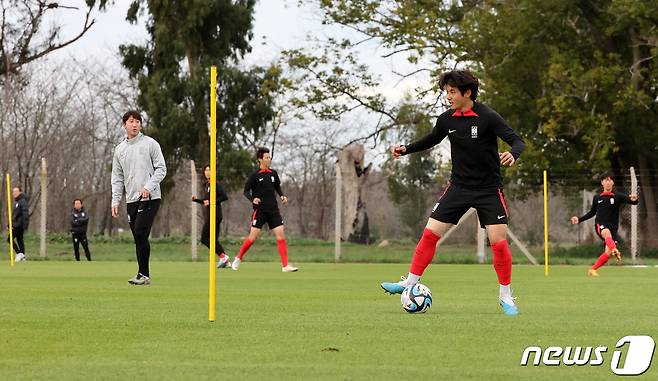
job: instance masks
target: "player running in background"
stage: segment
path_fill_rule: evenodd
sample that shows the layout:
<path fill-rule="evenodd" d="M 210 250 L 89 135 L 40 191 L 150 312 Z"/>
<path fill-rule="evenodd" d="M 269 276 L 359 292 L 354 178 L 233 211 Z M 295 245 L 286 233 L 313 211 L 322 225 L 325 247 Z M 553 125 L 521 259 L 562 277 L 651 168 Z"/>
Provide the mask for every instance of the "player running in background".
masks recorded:
<path fill-rule="evenodd" d="M 288 198 L 282 193 L 279 176 L 276 171 L 270 168 L 271 162 L 270 150 L 262 147 L 257 150 L 257 159 L 259 163 L 259 169 L 249 176 L 245 184 L 244 191 L 244 196 L 252 202 L 254 212 L 251 218 L 251 227 L 249 235 L 242 245 L 232 264 L 232 270 L 238 270 L 244 256 L 247 251 L 257 239 L 263 227 L 266 223 L 276 236 L 283 272 L 295 272 L 299 268 L 292 266 L 288 263 L 287 248 L 284 232 L 283 220 L 279 211 L 276 194 L 278 194 L 283 204 L 287 204 Z"/>
<path fill-rule="evenodd" d="M 604 251 L 595 263 L 588 271 L 589 276 L 597 277 L 599 268 L 607 263 L 611 255 L 615 257 L 617 261 L 621 261 L 621 254 L 617 247 L 619 239 L 618 233 L 619 211 L 621 205 L 626 204 L 637 205 L 639 201 L 637 195 L 633 193 L 629 196 L 625 194 L 613 191 L 614 185 L 614 176 L 611 172 L 607 172 L 601 176 L 602 192 L 593 197 L 592 205 L 590 211 L 584 215 L 580 217 L 575 216 L 571 217 L 571 223 L 575 225 L 583 222 L 595 216 L 595 230 L 597 235 L 604 243 Z"/>
<path fill-rule="evenodd" d="M 219 182 L 216 183 L 217 190 L 216 199 L 216 222 L 215 237 L 216 245 L 215 249 L 219 260 L 217 264 L 217 268 L 224 268 L 231 265 L 229 256 L 225 254 L 225 250 L 219 241 L 219 228 L 223 218 L 221 206 L 221 203 L 228 200 L 228 196 Z M 205 190 L 203 198 L 200 199 L 193 195 L 191 201 L 204 205 L 204 224 L 202 228 L 201 241 L 206 247 L 210 248 L 210 177 L 211 173 L 210 169 L 210 165 L 205 165 L 204 169 L 205 183 Z"/>
<path fill-rule="evenodd" d="M 454 70 L 442 74 L 439 81 L 440 88 L 446 91 L 450 109 L 439 116 L 433 129 L 428 135 L 409 145 L 395 145 L 391 152 L 396 157 L 430 149 L 447 137 L 451 144 L 452 173 L 449 185 L 432 210 L 425 229 L 413 256 L 408 276 L 397 283 L 382 282 L 381 287 L 389 293 L 401 293 L 406 287 L 416 284 L 434 257 L 437 243 L 450 227 L 456 224 L 469 208 L 476 208 L 482 228 L 486 228 L 493 252 L 493 264 L 499 280 L 499 303 L 506 315 L 518 315 L 518 309 L 512 296 L 511 285 L 512 259 L 506 238 L 508 218 L 502 187 L 503 181 L 499 165 L 512 166 L 524 150 L 524 143 L 497 112 L 481 103 L 475 102 L 478 92 L 479 81 L 469 70 Z M 498 152 L 498 136 L 512 147 L 510 151 Z"/>

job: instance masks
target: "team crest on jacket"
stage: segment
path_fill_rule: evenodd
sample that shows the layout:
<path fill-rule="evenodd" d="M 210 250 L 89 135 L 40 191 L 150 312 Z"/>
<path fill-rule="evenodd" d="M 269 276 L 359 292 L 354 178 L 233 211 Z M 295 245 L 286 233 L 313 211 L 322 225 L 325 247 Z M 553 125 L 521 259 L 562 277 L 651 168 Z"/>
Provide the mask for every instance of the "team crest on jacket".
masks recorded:
<path fill-rule="evenodd" d="M 471 126 L 471 137 L 473 138 L 477 138 L 478 136 L 478 127 L 476 126 Z"/>

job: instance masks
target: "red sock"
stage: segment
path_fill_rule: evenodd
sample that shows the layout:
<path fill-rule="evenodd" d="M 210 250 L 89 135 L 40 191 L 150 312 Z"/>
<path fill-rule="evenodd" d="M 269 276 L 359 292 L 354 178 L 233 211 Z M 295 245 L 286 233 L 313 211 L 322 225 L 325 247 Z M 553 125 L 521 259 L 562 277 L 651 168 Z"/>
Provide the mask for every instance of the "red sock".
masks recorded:
<path fill-rule="evenodd" d="M 610 236 L 609 236 L 605 238 L 605 244 L 608 248 L 608 249 L 612 250 L 612 249 L 616 248 L 616 245 L 612 237 Z"/>
<path fill-rule="evenodd" d="M 278 249 L 281 260 L 282 266 L 285 267 L 288 265 L 287 248 L 286 242 L 284 238 L 283 240 L 279 240 L 277 241 Z"/>
<path fill-rule="evenodd" d="M 253 243 L 254 242 L 246 238 L 241 247 L 237 256 L 241 261 L 244 255 L 251 246 Z"/>
<path fill-rule="evenodd" d="M 512 257 L 506 240 L 502 240 L 491 245 L 493 253 L 493 265 L 497 274 L 500 285 L 508 285 L 511 283 L 512 263 Z"/>
<path fill-rule="evenodd" d="M 440 237 L 426 227 L 420 240 L 417 245 L 410 268 L 410 273 L 420 276 L 422 275 L 424 271 L 431 262 L 435 254 L 436 249 L 436 245 Z"/>
<path fill-rule="evenodd" d="M 222 252 L 222 253 L 219 254 L 218 257 L 220 259 L 224 258 L 226 255 L 226 254 Z"/>
<path fill-rule="evenodd" d="M 607 263 L 610 257 L 607 253 L 606 254 L 605 252 L 601 254 L 596 262 L 591 268 L 595 270 L 601 267 Z"/>

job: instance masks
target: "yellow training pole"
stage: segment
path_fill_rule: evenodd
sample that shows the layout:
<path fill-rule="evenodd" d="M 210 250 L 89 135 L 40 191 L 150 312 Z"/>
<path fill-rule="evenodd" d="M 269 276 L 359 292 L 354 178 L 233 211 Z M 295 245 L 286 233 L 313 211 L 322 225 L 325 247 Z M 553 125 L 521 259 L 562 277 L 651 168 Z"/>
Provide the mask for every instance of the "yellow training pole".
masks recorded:
<path fill-rule="evenodd" d="M 214 260 L 216 241 L 216 202 L 216 171 L 217 167 L 216 160 L 216 84 L 217 69 L 216 66 L 212 66 L 210 74 L 210 201 L 210 234 L 209 265 L 209 322 L 215 322 L 216 277 L 215 262 Z"/>
<path fill-rule="evenodd" d="M 10 242 L 9 241 L 10 251 L 10 267 L 14 267 L 14 261 L 13 238 L 13 231 L 12 202 L 10 182 L 10 176 L 7 172 L 6 176 L 7 190 L 7 198 L 8 202 L 7 206 L 8 210 L 8 222 Z"/>
<path fill-rule="evenodd" d="M 544 216 L 544 238 L 545 272 L 545 276 L 548 276 L 548 205 L 547 200 L 548 196 L 547 187 L 547 173 L 544 169 L 543 174 L 543 194 Z"/>

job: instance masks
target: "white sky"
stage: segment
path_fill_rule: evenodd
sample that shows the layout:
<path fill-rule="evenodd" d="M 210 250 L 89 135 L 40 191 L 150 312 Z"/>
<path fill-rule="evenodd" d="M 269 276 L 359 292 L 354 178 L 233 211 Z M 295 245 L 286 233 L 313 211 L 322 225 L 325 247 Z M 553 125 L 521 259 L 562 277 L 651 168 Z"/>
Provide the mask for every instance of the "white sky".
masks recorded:
<path fill-rule="evenodd" d="M 335 26 L 322 25 L 320 11 L 310 5 L 298 6 L 298 0 L 261 0 L 257 2 L 254 20 L 252 52 L 245 57 L 245 64 L 250 65 L 266 65 L 275 60 L 281 50 L 309 46 L 306 37 L 309 33 L 318 37 L 348 37 L 359 38 L 356 32 Z M 49 60 L 58 61 L 75 59 L 83 62 L 88 61 L 120 66 L 118 50 L 119 45 L 129 43 L 144 44 L 148 39 L 143 20 L 136 26 L 124 20 L 131 0 L 116 0 L 103 12 L 94 11 L 95 25 L 82 38 L 73 44 L 49 56 Z M 371 68 L 382 80 L 382 86 L 377 90 L 391 101 L 396 102 L 415 87 L 427 82 L 427 78 L 411 78 L 400 84 L 391 69 L 401 72 L 411 72 L 415 67 L 402 58 L 381 58 L 385 51 L 373 43 L 359 44 L 359 58 Z M 69 6 L 79 6 L 79 10 L 58 10 L 56 23 L 64 26 L 62 37 L 71 37 L 81 30 L 85 7 L 84 0 L 60 0 L 58 3 Z M 376 123 L 377 117 L 356 116 L 370 125 Z M 374 159 L 375 152 L 370 152 L 368 156 Z"/>
<path fill-rule="evenodd" d="M 355 36 L 353 32 L 333 26 L 322 25 L 319 10 L 309 5 L 298 7 L 298 0 L 261 0 L 257 2 L 253 28 L 252 52 L 245 57 L 246 64 L 265 65 L 276 59 L 279 52 L 284 49 L 295 48 L 306 45 L 306 35 L 311 34 L 318 36 Z M 65 60 L 74 58 L 81 61 L 94 60 L 119 64 L 118 51 L 119 45 L 129 43 L 143 44 L 148 38 L 143 22 L 134 26 L 124 19 L 131 0 L 116 0 L 103 12 L 94 12 L 95 24 L 82 38 L 71 45 L 53 54 L 49 58 L 56 60 Z M 383 87 L 379 90 L 390 99 L 398 100 L 409 90 L 426 80 L 422 78 L 408 80 L 403 84 L 397 84 L 397 78 L 391 73 L 391 69 L 404 72 L 413 70 L 413 66 L 401 59 L 381 58 L 383 51 L 372 43 L 360 45 L 360 59 L 383 79 Z M 85 6 L 83 0 L 60 0 L 60 4 L 68 6 L 78 6 L 79 10 L 60 9 L 55 12 L 57 23 L 64 26 L 62 37 L 70 37 L 80 32 L 82 26 Z"/>

